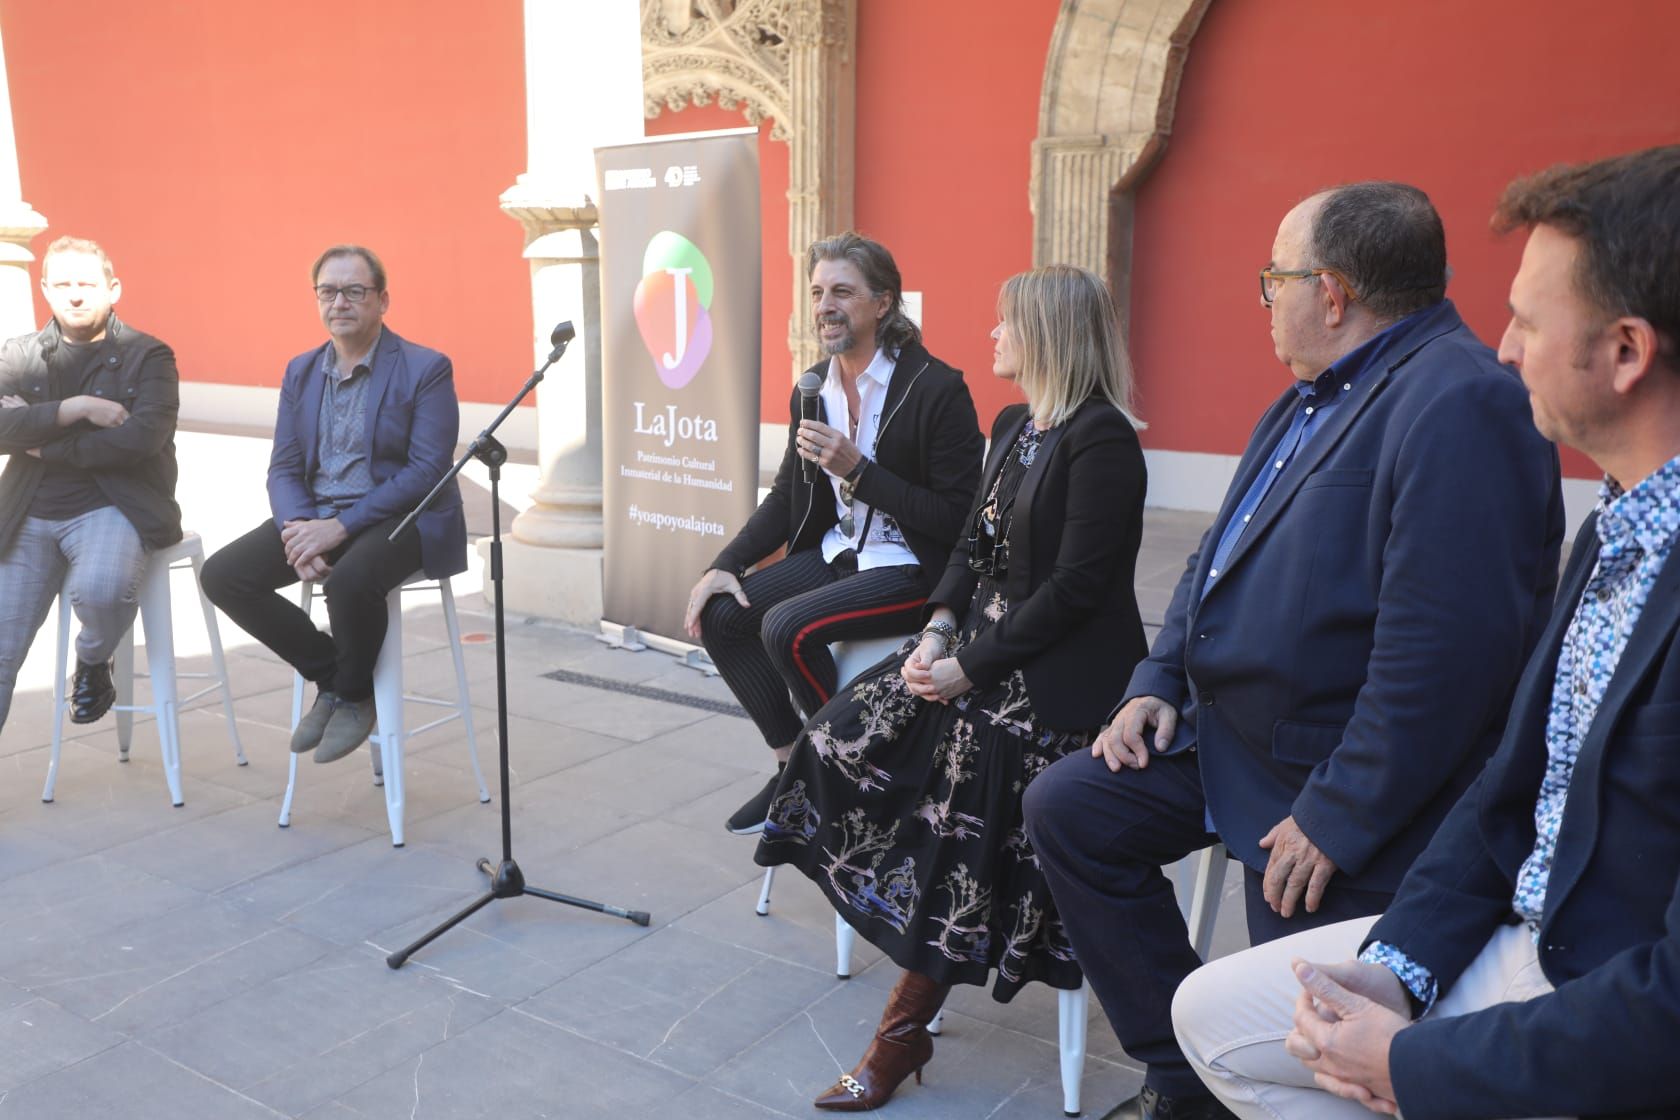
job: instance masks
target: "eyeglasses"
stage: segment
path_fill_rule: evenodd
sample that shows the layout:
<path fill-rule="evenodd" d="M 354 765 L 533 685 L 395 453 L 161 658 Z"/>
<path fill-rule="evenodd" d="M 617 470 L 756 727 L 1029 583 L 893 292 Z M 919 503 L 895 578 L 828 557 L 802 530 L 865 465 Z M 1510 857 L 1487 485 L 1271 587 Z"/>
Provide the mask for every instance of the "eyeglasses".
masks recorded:
<path fill-rule="evenodd" d="M 1332 268 L 1313 268 L 1293 270 L 1284 270 L 1267 267 L 1259 270 L 1259 280 L 1262 305 L 1268 309 L 1272 306 L 1278 289 L 1284 281 L 1295 279 L 1305 279 L 1322 275 L 1330 275 L 1341 285 L 1350 301 L 1358 303 L 1359 297 L 1353 285 L 1343 274 Z"/>
<path fill-rule="evenodd" d="M 319 302 L 326 304 L 334 303 L 341 293 L 349 303 L 357 304 L 362 302 L 377 289 L 367 285 L 353 284 L 340 287 L 322 283 L 313 288 Z"/>
<path fill-rule="evenodd" d="M 990 501 L 978 511 L 972 523 L 968 539 L 968 567 L 974 572 L 1001 580 L 1006 578 L 1009 570 L 1009 546 L 1006 520 L 1013 506 L 1013 497 L 1000 510 Z"/>

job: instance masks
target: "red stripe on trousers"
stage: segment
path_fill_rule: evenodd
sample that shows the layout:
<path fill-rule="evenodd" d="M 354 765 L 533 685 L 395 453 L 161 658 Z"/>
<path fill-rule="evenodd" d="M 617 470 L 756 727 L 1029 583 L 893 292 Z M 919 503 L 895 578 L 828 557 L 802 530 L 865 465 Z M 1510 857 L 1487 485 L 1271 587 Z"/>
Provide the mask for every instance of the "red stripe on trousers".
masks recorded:
<path fill-rule="evenodd" d="M 824 617 L 812 622 L 797 632 L 792 645 L 792 657 L 801 674 L 808 682 L 824 704 L 830 699 L 810 671 L 800 653 L 802 643 L 811 632 L 827 625 L 852 619 L 868 617 L 912 609 L 926 603 L 925 598 L 880 607 L 851 611 Z"/>

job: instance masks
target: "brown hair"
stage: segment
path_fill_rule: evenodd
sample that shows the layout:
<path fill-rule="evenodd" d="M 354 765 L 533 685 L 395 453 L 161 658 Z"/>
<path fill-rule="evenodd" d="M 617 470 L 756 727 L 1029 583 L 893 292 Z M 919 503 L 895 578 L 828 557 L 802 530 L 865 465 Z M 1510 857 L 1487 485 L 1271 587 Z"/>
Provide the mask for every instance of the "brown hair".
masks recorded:
<path fill-rule="evenodd" d="M 1004 281 L 997 308 L 1020 352 L 1021 368 L 1016 381 L 1027 399 L 1035 421 L 1042 427 L 1058 426 L 1089 398 L 1098 394 L 1123 413 L 1137 428 L 1145 426 L 1132 413 L 1132 371 L 1119 331 L 1117 314 L 1107 285 L 1091 271 L 1059 263 L 1020 273 Z"/>
<path fill-rule="evenodd" d="M 374 282 L 374 288 L 381 292 L 386 291 L 387 277 L 385 269 L 378 256 L 371 250 L 358 244 L 340 244 L 329 247 L 318 256 L 311 269 L 311 285 L 316 283 L 321 269 L 327 261 L 338 257 L 353 256 L 361 258 L 368 266 Z"/>
<path fill-rule="evenodd" d="M 877 324 L 876 342 L 879 347 L 896 349 L 921 340 L 921 331 L 903 308 L 901 274 L 891 254 L 879 243 L 854 232 L 848 232 L 814 242 L 807 251 L 806 268 L 808 279 L 821 260 L 849 261 L 858 268 L 872 295 L 890 295 L 889 309 Z"/>

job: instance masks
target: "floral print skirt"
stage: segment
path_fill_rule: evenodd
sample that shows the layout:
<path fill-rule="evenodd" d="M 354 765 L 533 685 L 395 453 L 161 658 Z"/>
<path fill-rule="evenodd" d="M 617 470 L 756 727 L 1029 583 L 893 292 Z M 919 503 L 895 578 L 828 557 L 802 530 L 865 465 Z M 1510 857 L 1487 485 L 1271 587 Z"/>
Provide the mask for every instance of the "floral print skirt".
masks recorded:
<path fill-rule="evenodd" d="M 819 886 L 846 920 L 899 965 L 945 983 L 985 984 L 995 968 L 994 998 L 1005 1003 L 1029 980 L 1074 990 L 1082 978 L 1022 823 L 1022 795 L 1034 776 L 1072 750 L 1087 748 L 1094 733 L 1056 733 L 1043 728 L 1032 714 L 1019 670 L 993 688 L 971 690 L 948 705 L 920 700 L 909 692 L 898 671 L 914 647 L 914 638 L 841 691 L 806 724 L 783 774 L 755 858 L 763 866 L 793 864 Z M 997 583 L 982 579 L 958 643 L 974 641 L 1008 609 Z"/>

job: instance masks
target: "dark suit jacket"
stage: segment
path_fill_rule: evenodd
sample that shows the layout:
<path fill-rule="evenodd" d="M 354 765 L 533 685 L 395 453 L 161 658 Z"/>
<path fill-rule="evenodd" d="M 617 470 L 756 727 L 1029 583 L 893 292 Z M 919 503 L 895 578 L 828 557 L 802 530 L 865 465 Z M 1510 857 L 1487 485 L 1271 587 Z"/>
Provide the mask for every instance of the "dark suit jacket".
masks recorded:
<path fill-rule="evenodd" d="M 984 448 L 972 399 L 960 372 L 929 355 L 919 341 L 901 348 L 887 391 L 873 461 L 862 471 L 855 493 L 861 501 L 894 518 L 921 566 L 924 584 L 930 588 L 965 525 L 962 517 L 972 499 Z M 709 567 L 739 575 L 784 545 L 789 553 L 819 547 L 823 536 L 838 520 L 828 475 L 814 468 L 814 482 L 805 482 L 795 442 L 802 399 L 796 388 L 790 399 L 790 427 L 784 456 L 769 494 Z M 827 359 L 810 368 L 821 377 L 827 375 Z M 819 397 L 815 402 L 816 416 L 826 422 Z"/>
<path fill-rule="evenodd" d="M 1132 424 L 1106 400 L 1085 401 L 1068 421 L 1046 433 L 1016 497 L 1008 538 L 1010 563 L 1004 583 L 1010 607 L 1000 621 L 956 656 L 967 677 L 978 687 L 990 687 L 1021 668 L 1034 714 L 1050 728 L 1069 732 L 1099 728 L 1147 648 L 1133 587 L 1146 487 L 1146 469 Z M 965 614 L 979 577 L 968 567 L 969 551 L 966 530 L 928 602 Z M 975 504 L 964 525 L 971 523 L 1029 415 L 1025 404 L 1005 408 L 994 423 L 990 453 Z"/>
<path fill-rule="evenodd" d="M 441 353 L 406 341 L 386 325 L 374 354 L 365 408 L 365 420 L 374 489 L 338 518 L 352 537 L 388 518 L 407 515 L 451 467 L 459 426 L 459 406 L 453 385 L 451 361 Z M 291 359 L 284 375 L 268 478 L 268 493 L 275 523 L 317 517 L 317 506 L 310 484 L 318 468 L 318 424 L 325 383 L 322 361 L 326 344 Z M 467 569 L 465 519 L 458 486 L 453 481 L 418 522 L 424 571 L 438 579 Z"/>
<path fill-rule="evenodd" d="M 1126 696 L 1153 694 L 1181 706 L 1192 699 L 1201 775 L 1215 823 L 1232 853 L 1257 871 L 1267 864 L 1257 840 L 1287 815 L 1332 859 L 1349 887 L 1390 892 L 1495 747 L 1519 673 L 1546 620 L 1556 579 L 1563 520 L 1557 453 L 1535 430 L 1522 384 L 1443 302 L 1400 325 L 1275 484 L 1204 600 L 1209 561 L 1233 510 L 1270 457 L 1300 402 L 1290 387 L 1258 423 L 1221 510 L 1180 580 L 1150 656 L 1134 674 Z"/>
<path fill-rule="evenodd" d="M 1389 1067 L 1405 1115 L 1447 1118 L 1569 1114 L 1656 1118 L 1680 1116 L 1680 1091 L 1668 1066 L 1680 1034 L 1680 642 L 1680 553 L 1672 553 L 1650 594 L 1581 747 L 1570 785 L 1548 884 L 1538 947 L 1539 962 L 1556 993 L 1449 1019 L 1425 1020 L 1402 1031 L 1394 1040 Z M 1590 517 L 1578 535 L 1550 626 L 1522 677 L 1500 747 L 1403 882 L 1395 902 L 1371 932 L 1430 969 L 1445 993 L 1499 925 L 1510 918 L 1516 874 L 1536 842 L 1534 811 L 1547 761 L 1545 729 L 1556 666 L 1565 631 L 1598 558 L 1596 519 Z"/>

